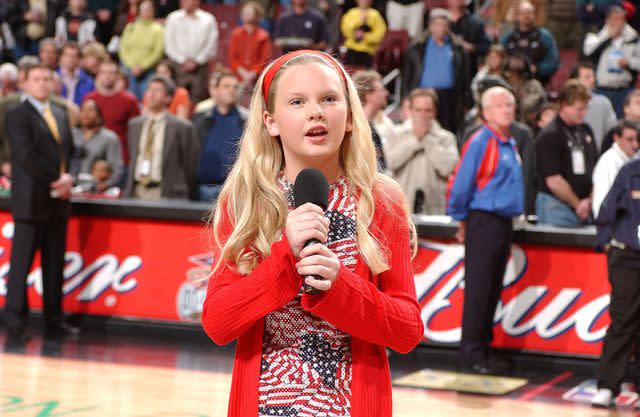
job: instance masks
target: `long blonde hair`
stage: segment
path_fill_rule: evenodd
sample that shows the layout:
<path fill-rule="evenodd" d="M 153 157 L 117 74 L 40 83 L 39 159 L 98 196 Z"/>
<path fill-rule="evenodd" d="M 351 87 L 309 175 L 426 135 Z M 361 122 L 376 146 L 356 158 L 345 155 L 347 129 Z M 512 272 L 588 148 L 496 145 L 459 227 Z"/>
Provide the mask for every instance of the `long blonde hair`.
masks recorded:
<path fill-rule="evenodd" d="M 262 87 L 268 68 L 263 71 L 254 89 L 245 130 L 240 140 L 237 160 L 223 186 L 210 218 L 212 224 L 216 258 L 213 271 L 217 270 L 222 264 L 235 265 L 239 273 L 248 274 L 256 267 L 259 261 L 269 255 L 272 243 L 280 239 L 289 209 L 284 194 L 278 186 L 276 179 L 284 166 L 284 155 L 279 138 L 270 136 L 263 122 L 263 111 L 273 112 L 278 80 L 291 66 L 318 63 L 336 70 L 326 59 L 315 55 L 303 54 L 288 61 L 278 70 L 270 87 L 268 104 L 263 98 Z M 352 132 L 346 134 L 340 148 L 340 165 L 352 188 L 351 192 L 359 192 L 356 215 L 356 234 L 359 251 L 372 272 L 379 273 L 388 269 L 388 255 L 369 231 L 375 208 L 373 192 L 375 186 L 399 188 L 393 180 L 377 172 L 376 152 L 371 136 L 371 130 L 365 115 L 354 82 L 346 75 L 345 91 L 353 125 Z M 404 198 L 402 202 L 392 201 L 388 203 L 402 206 L 406 215 L 402 221 L 409 221 L 414 251 L 416 243 L 415 226 L 410 222 L 407 204 Z M 222 234 L 221 226 L 229 221 L 233 229 Z"/>

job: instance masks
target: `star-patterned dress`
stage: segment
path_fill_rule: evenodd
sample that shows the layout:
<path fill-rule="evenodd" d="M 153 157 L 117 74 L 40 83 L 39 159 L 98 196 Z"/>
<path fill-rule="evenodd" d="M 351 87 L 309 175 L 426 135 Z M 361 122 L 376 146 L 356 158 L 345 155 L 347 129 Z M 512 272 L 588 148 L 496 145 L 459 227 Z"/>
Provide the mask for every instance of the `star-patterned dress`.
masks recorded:
<path fill-rule="evenodd" d="M 352 371 L 351 336 L 305 310 L 301 304 L 302 291 L 292 301 L 267 316 L 265 320 L 259 388 L 259 417 L 287 416 L 292 417 L 319 417 L 326 416 L 345 417 L 350 416 L 350 404 Z M 338 256 L 342 264 L 351 270 L 355 270 L 357 249 L 356 240 L 355 200 L 349 192 L 349 184 L 346 177 L 341 177 L 330 186 L 328 207 L 325 213 L 331 222 L 326 246 Z M 293 195 L 293 186 L 280 174 L 279 183 L 287 199 L 290 208 L 294 208 Z"/>

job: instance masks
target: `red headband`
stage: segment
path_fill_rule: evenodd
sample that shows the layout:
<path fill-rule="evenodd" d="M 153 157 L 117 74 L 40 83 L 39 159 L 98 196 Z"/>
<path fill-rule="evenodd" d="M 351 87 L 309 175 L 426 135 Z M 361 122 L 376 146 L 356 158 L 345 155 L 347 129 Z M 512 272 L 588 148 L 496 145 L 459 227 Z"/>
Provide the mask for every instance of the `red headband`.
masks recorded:
<path fill-rule="evenodd" d="M 265 103 L 267 103 L 269 91 L 272 81 L 282 65 L 294 58 L 305 54 L 314 55 L 322 58 L 330 63 L 340 74 L 344 82 L 346 83 L 346 79 L 344 71 L 340 65 L 334 58 L 327 54 L 316 50 L 297 50 L 283 55 L 276 60 L 268 69 L 263 80 L 262 90 Z"/>

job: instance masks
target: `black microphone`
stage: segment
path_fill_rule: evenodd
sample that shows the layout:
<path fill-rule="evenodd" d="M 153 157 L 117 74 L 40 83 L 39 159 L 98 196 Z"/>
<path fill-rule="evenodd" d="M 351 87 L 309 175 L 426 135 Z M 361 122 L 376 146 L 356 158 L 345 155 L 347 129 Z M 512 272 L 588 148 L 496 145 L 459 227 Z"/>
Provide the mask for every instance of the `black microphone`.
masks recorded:
<path fill-rule="evenodd" d="M 296 208 L 307 203 L 311 203 L 320 207 L 325 211 L 328 205 L 329 187 L 327 179 L 319 170 L 312 168 L 306 168 L 299 173 L 295 180 L 293 193 L 294 195 L 294 203 Z M 308 294 L 319 294 L 318 290 L 305 283 L 303 286 L 303 291 Z M 307 241 L 304 245 L 304 247 L 317 243 L 323 243 L 314 238 Z M 318 276 L 312 276 L 314 279 L 322 280 L 325 278 Z"/>

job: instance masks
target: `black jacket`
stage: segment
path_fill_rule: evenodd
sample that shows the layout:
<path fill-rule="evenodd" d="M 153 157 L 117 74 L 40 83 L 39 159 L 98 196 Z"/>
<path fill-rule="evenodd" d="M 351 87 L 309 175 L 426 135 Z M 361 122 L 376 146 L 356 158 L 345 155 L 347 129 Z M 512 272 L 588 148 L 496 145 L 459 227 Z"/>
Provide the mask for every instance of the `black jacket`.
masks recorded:
<path fill-rule="evenodd" d="M 207 138 L 209 131 L 213 124 L 213 114 L 215 110 L 215 107 L 199 112 L 193 116 L 193 122 L 202 148 Z M 241 131 L 244 131 L 244 127 L 248 116 L 248 111 L 244 107 L 236 106 L 240 117 L 239 120 L 239 126 Z"/>
<path fill-rule="evenodd" d="M 640 160 L 635 160 L 628 163 L 621 168 L 610 191 L 601 206 L 597 220 L 597 232 L 596 249 L 601 250 L 613 239 L 636 251 L 640 251 L 640 235 L 639 231 L 640 223 Z"/>
<path fill-rule="evenodd" d="M 26 34 L 27 24 L 23 17 L 25 13 L 29 10 L 29 1 L 25 0 L 8 0 L 7 9 L 7 19 L 18 46 L 25 48 L 29 41 Z M 45 29 L 44 37 L 53 37 L 55 33 L 55 20 L 60 14 L 63 8 L 60 0 L 46 0 L 47 7 L 46 18 L 44 23 Z"/>
<path fill-rule="evenodd" d="M 60 176 L 61 157 L 65 158 L 67 169 L 73 153 L 74 147 L 69 122 L 66 114 L 66 110 L 54 104 L 50 104 L 52 112 L 56 119 L 61 139 L 61 145 L 56 141 L 43 118 L 32 104 L 26 100 L 7 111 L 6 120 L 6 130 L 12 150 L 11 156 L 12 170 L 11 208 L 14 219 L 33 221 L 43 221 L 50 220 L 58 216 L 69 216 L 70 202 L 52 198 L 50 194 L 50 183 L 56 181 Z"/>
<path fill-rule="evenodd" d="M 469 63 L 468 55 L 464 50 L 456 35 L 450 35 L 454 55 L 455 81 L 455 93 L 458 98 L 456 110 L 456 115 L 459 120 L 463 120 L 465 109 L 471 107 L 471 101 Z M 423 66 L 426 50 L 426 46 L 430 37 L 427 31 L 422 36 L 418 37 L 410 46 L 404 62 L 402 74 L 402 92 L 403 96 L 407 96 L 411 91 L 419 86 L 423 71 Z"/>
<path fill-rule="evenodd" d="M 469 70 L 471 79 L 477 73 L 477 69 L 479 65 L 479 61 L 487 55 L 491 42 L 486 32 L 483 20 L 473 14 L 467 12 L 456 22 L 452 23 L 451 28 L 452 32 L 462 37 L 465 41 L 470 43 L 475 46 L 475 52 L 469 55 Z"/>

